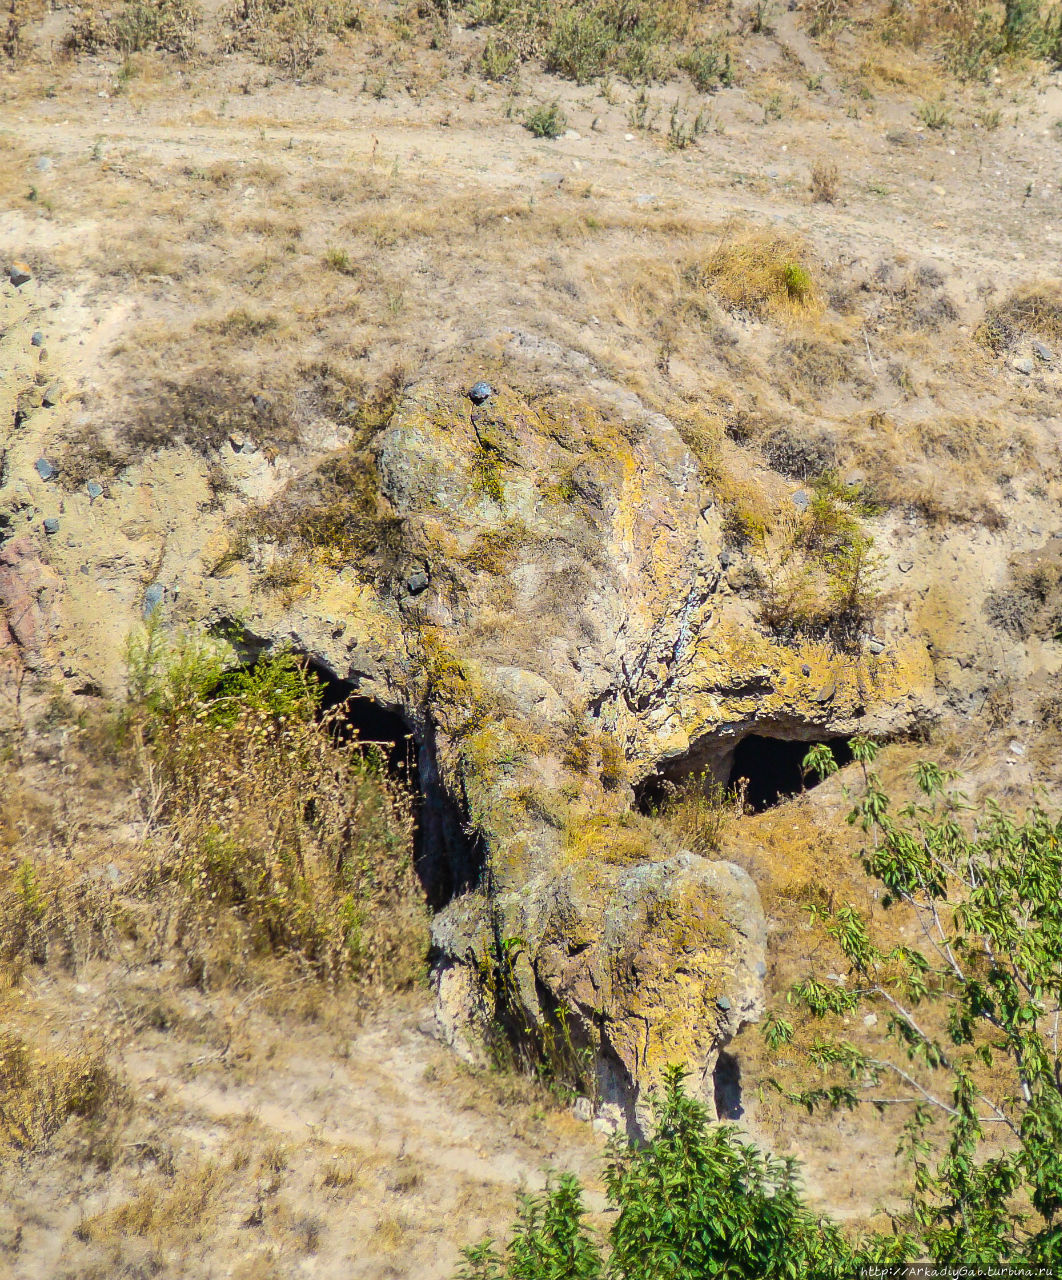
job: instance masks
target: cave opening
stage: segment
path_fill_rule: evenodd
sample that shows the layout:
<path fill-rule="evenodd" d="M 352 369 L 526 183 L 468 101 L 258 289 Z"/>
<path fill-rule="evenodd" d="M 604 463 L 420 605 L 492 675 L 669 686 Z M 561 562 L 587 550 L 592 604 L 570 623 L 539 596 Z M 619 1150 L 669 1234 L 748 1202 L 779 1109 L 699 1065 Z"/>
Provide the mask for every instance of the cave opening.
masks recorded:
<path fill-rule="evenodd" d="M 635 788 L 635 801 L 640 812 L 652 815 L 664 809 L 692 779 L 703 779 L 705 786 L 721 785 L 728 795 L 743 791 L 745 812 L 759 813 L 817 785 L 820 779 L 813 773 L 805 775 L 802 762 L 813 747 L 825 744 L 830 748 L 838 765 L 843 766 L 851 762 L 852 754 L 846 737 L 806 739 L 750 734 L 730 748 L 718 739 L 699 743 L 696 750 L 644 778 Z"/>
<path fill-rule="evenodd" d="M 817 784 L 817 775 L 804 776 L 802 763 L 809 750 L 818 743 L 813 741 L 793 740 L 752 734 L 741 740 L 734 752 L 726 785 L 728 790 L 744 789 L 745 804 L 748 811 L 759 813 Z M 853 758 L 845 738 L 822 740 L 830 748 L 839 767 L 847 764 Z"/>
<path fill-rule="evenodd" d="M 484 862 L 482 842 L 468 833 L 462 810 L 443 784 L 437 764 L 434 727 L 429 720 L 417 725 L 400 708 L 384 705 L 374 699 L 360 695 L 357 684 L 339 677 L 322 663 L 303 653 L 296 655 L 320 685 L 319 719 L 327 723 L 336 742 L 359 743 L 376 754 L 389 776 L 407 789 L 414 803 L 414 866 L 430 907 L 435 911 L 479 882 Z M 244 643 L 245 669 L 254 668 L 268 654 L 264 644 Z"/>
<path fill-rule="evenodd" d="M 428 718 L 416 725 L 400 708 L 388 707 L 358 694 L 356 685 L 338 677 L 323 665 L 307 657 L 307 668 L 322 685 L 321 715 L 333 717 L 334 731 L 342 741 L 357 741 L 379 751 L 390 774 L 406 786 L 413 797 L 415 811 L 414 864 L 430 907 L 435 911 L 479 882 L 484 862 L 482 842 L 468 832 L 462 809 L 444 786 L 437 763 L 434 726 Z"/>
<path fill-rule="evenodd" d="M 721 1121 L 730 1121 L 739 1120 L 744 1114 L 740 1063 L 736 1055 L 721 1050 L 718 1056 L 712 1075 L 713 1095 L 717 1118 Z"/>

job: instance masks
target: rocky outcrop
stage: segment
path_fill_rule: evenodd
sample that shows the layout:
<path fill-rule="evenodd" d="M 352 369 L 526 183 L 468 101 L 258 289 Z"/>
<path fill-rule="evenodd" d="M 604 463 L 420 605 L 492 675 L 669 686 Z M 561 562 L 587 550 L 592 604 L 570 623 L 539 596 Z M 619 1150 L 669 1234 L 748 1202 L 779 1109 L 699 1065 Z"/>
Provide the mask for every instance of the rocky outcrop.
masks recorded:
<path fill-rule="evenodd" d="M 607 1123 L 637 1127 L 645 1091 L 674 1060 L 692 1069 L 711 1101 L 710 1075 L 720 1049 L 760 1011 L 766 930 L 754 883 L 737 867 L 696 856 L 634 802 L 644 780 L 707 773 L 726 782 L 736 746 L 751 734 L 805 741 L 908 731 L 938 714 L 940 665 L 932 629 L 922 625 L 911 586 L 926 591 L 927 558 L 911 573 L 909 533 L 882 516 L 872 529 L 885 556 L 874 632 L 853 630 L 845 641 L 764 626 L 753 555 L 735 539 L 715 478 L 671 421 L 579 357 L 526 334 L 506 332 L 477 339 L 475 367 L 459 352 L 443 358 L 404 388 L 390 415 L 366 435 L 325 421 L 305 427 L 306 450 L 279 457 L 229 448 L 206 460 L 185 449 L 162 450 L 93 489 L 46 482 L 32 469 L 61 416 L 21 426 L 9 456 L 6 497 L 21 516 L 63 518 L 59 535 L 47 537 L 47 555 L 63 582 L 85 584 L 61 599 L 61 668 L 71 681 L 119 687 L 121 642 L 150 606 L 174 626 L 240 620 L 250 651 L 290 643 L 374 705 L 399 713 L 418 740 L 425 812 L 422 868 L 436 906 L 433 958 L 440 1026 L 462 1053 L 480 1054 L 494 1018 L 572 1071 Z M 765 470 L 756 481 L 782 510 L 792 485 Z M 330 520 L 300 542 L 300 518 L 326 501 Z M 464 391 L 479 376 L 495 389 L 479 406 Z"/>
<path fill-rule="evenodd" d="M 551 869 L 514 894 L 500 896 L 493 913 L 520 931 L 515 948 L 501 944 L 510 989 L 506 994 L 545 1031 L 545 1049 L 582 1081 L 604 1123 L 636 1132 L 644 1121 L 643 1093 L 672 1062 L 690 1066 L 706 1100 L 712 1097 L 711 1075 L 720 1051 L 746 1023 L 756 1021 L 762 1011 L 762 982 L 766 969 L 766 927 L 756 888 L 746 873 L 729 862 L 712 862 L 686 852 L 661 860 L 618 866 L 593 856 Z M 468 1054 L 477 1028 L 468 1022 L 468 993 L 456 985 L 452 969 L 443 971 L 437 984 L 439 1015 L 450 1042 Z M 445 917 L 435 935 L 455 955 L 454 940 L 465 937 Z"/>

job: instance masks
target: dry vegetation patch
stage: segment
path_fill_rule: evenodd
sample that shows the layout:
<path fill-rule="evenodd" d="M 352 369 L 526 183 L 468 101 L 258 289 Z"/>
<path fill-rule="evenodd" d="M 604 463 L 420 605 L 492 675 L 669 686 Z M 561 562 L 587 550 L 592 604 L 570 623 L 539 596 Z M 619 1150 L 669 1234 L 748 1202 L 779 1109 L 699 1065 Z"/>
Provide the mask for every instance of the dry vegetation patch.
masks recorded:
<path fill-rule="evenodd" d="M 788 318 L 819 312 L 822 304 L 812 271 L 808 248 L 799 238 L 765 231 L 747 231 L 729 235 L 703 260 L 690 266 L 688 276 L 691 282 L 711 291 L 726 308 L 761 318 L 772 317 Z"/>
<path fill-rule="evenodd" d="M 976 335 L 981 342 L 995 354 L 1001 354 L 1012 348 L 1023 337 L 1033 337 L 1062 345 L 1062 285 L 1055 280 L 1023 286 L 1009 294 L 1004 300 L 988 309 Z"/>

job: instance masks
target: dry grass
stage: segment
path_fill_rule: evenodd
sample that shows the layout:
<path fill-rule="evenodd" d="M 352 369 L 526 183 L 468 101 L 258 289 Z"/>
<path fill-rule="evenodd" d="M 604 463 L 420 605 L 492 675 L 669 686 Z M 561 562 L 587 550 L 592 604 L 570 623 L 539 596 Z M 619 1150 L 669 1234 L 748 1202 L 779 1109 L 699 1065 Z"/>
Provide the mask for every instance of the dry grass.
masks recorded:
<path fill-rule="evenodd" d="M 996 355 L 1011 349 L 1022 337 L 1033 337 L 1062 345 L 1062 284 L 1056 281 L 1046 281 L 1039 283 L 1029 284 L 1013 291 L 1000 303 L 988 308 L 975 336 Z"/>
<path fill-rule="evenodd" d="M 866 470 L 865 492 L 876 504 L 919 512 L 929 524 L 977 523 L 993 529 L 1001 526 L 1002 518 L 996 501 L 990 496 L 993 488 L 1030 462 L 1032 445 L 1027 432 L 1008 428 L 995 419 L 958 415 L 941 415 L 928 421 L 900 422 L 884 414 L 872 413 L 863 419 L 863 430 L 853 430 L 850 441 L 854 459 Z"/>
<path fill-rule="evenodd" d="M 692 775 L 680 784 L 665 784 L 665 793 L 654 815 L 681 849 L 687 849 L 702 856 L 709 857 L 718 854 L 726 831 L 744 813 L 744 800 L 740 791 L 729 792 L 709 775 Z"/>
<path fill-rule="evenodd" d="M 219 1200 L 227 1180 L 225 1172 L 217 1163 L 195 1164 L 180 1171 L 167 1187 L 150 1186 L 130 1199 L 83 1222 L 78 1229 L 79 1238 L 96 1243 L 117 1244 L 133 1236 L 146 1237 L 158 1248 L 179 1240 L 186 1242 L 199 1241 L 213 1232 L 220 1207 Z"/>
<path fill-rule="evenodd" d="M 710 291 L 726 308 L 764 318 L 790 318 L 820 312 L 822 305 L 811 265 L 811 258 L 806 244 L 797 237 L 762 231 L 746 231 L 729 234 L 705 259 L 692 265 L 687 273 L 690 281 Z"/>
<path fill-rule="evenodd" d="M 840 186 L 840 172 L 836 162 L 825 160 L 819 160 L 814 163 L 811 172 L 811 192 L 813 201 L 819 203 L 835 204 L 839 198 Z"/>
<path fill-rule="evenodd" d="M 335 741 L 330 727 L 317 724 L 315 687 L 288 658 L 249 676 L 224 676 L 216 647 L 190 639 L 171 645 L 149 626 L 141 646 L 133 650 L 133 685 L 138 700 L 115 724 L 141 789 L 145 842 L 152 850 L 128 876 L 100 876 L 97 867 L 81 871 L 71 860 L 48 859 L 46 846 L 11 863 L 0 880 L 1 959 L 7 976 L 17 980 L 27 966 L 57 960 L 76 973 L 92 956 L 107 958 L 133 943 L 141 954 L 159 958 L 176 947 L 190 981 L 201 987 L 247 980 L 259 956 L 285 957 L 296 969 L 333 982 L 352 978 L 398 990 L 421 981 L 427 942 L 425 905 L 412 865 L 413 802 L 404 790 L 389 780 L 373 757 Z M 208 692 L 220 678 L 222 693 Z"/>
<path fill-rule="evenodd" d="M 72 1116 L 94 1121 L 119 1105 L 121 1093 L 117 1080 L 100 1049 L 81 1047 L 68 1051 L 41 1044 L 35 1045 L 6 1029 L 0 1035 L 0 1164 L 13 1158 L 26 1156 L 49 1141 Z"/>
<path fill-rule="evenodd" d="M 1012 561 L 1010 567 L 1010 584 L 990 594 L 986 601 L 986 611 L 990 622 L 1013 640 L 1026 640 L 1032 637 L 1050 638 L 1062 635 L 1062 559 L 1056 551 L 1046 549 L 1038 554 L 1033 553 Z"/>

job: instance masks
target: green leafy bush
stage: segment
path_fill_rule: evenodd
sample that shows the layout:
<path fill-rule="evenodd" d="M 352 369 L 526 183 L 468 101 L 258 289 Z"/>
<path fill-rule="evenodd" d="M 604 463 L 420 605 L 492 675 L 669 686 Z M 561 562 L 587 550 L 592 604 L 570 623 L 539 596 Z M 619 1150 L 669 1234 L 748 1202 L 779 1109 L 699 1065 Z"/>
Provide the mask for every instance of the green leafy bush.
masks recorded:
<path fill-rule="evenodd" d="M 676 64 L 679 70 L 685 71 L 696 89 L 704 94 L 720 87 L 727 87 L 733 83 L 733 77 L 730 54 L 717 39 L 697 44 L 679 57 Z"/>
<path fill-rule="evenodd" d="M 713 1126 L 703 1105 L 684 1092 L 682 1071 L 673 1068 L 653 1102 L 652 1136 L 647 1143 L 614 1141 L 606 1164 L 605 1183 L 614 1220 L 605 1240 L 586 1228 L 580 1183 L 571 1175 L 562 1175 L 539 1196 L 525 1196 L 509 1242 L 501 1252 L 490 1239 L 466 1250 L 459 1280 L 702 1280 L 715 1274 L 738 1280 L 786 1280 L 794 1276 L 841 1277 L 860 1265 L 908 1256 L 908 1242 L 873 1237 L 853 1246 L 835 1224 L 807 1209 L 800 1196 L 797 1166 L 793 1159 L 777 1160 L 741 1140 L 734 1126 Z"/>
<path fill-rule="evenodd" d="M 578 1180 L 564 1175 L 538 1196 L 525 1198 L 505 1249 L 488 1240 L 465 1251 L 460 1280 L 597 1280 L 699 1280 L 716 1275 L 751 1280 L 804 1276 L 824 1280 L 857 1274 L 860 1268 L 923 1259 L 948 1268 L 1019 1264 L 1055 1271 L 1062 1262 L 1062 1054 L 1057 1036 L 1062 1002 L 1062 817 L 1035 806 L 1018 819 L 989 801 L 976 807 L 949 785 L 955 778 L 930 761 L 919 762 L 914 772 L 922 800 L 897 810 L 872 769 L 877 747 L 857 737 L 849 744 L 865 785 L 848 819 L 867 835 L 863 868 L 884 889 L 883 904 L 915 914 L 923 946 L 875 941 L 869 924 L 854 907 L 813 904 L 808 911 L 822 924 L 847 968 L 843 981 L 801 980 L 790 996 L 827 1029 L 805 1044 L 790 1021 L 769 1015 L 762 1030 L 772 1050 L 792 1041 L 823 1074 L 823 1083 L 785 1095 L 809 1110 L 894 1105 L 910 1108 L 902 1142 L 912 1169 L 909 1212 L 893 1216 L 891 1232 L 852 1237 L 802 1203 L 795 1161 L 774 1159 L 741 1140 L 733 1127 L 711 1125 L 704 1107 L 684 1092 L 682 1071 L 672 1068 L 655 1098 L 648 1142 L 613 1140 L 604 1175 L 613 1220 L 606 1235 L 587 1228 Z M 867 1005 L 884 1013 L 887 1035 L 900 1052 L 871 1053 L 852 1043 L 845 1029 Z M 827 746 L 810 750 L 803 767 L 824 777 L 837 769 Z"/>
<path fill-rule="evenodd" d="M 525 118 L 525 127 L 537 138 L 555 139 L 563 133 L 566 127 L 567 119 L 558 102 L 554 102 L 548 105 L 541 105 L 529 111 Z"/>
<path fill-rule="evenodd" d="M 929 761 L 914 768 L 921 801 L 897 810 L 871 768 L 874 744 L 856 738 L 851 745 L 864 770 L 865 788 L 848 818 L 866 833 L 863 867 L 884 889 L 883 905 L 900 905 L 917 918 L 922 947 L 877 942 L 866 919 L 851 906 L 809 908 L 833 940 L 848 971 L 840 984 L 808 976 L 791 995 L 829 1028 L 806 1047 L 824 1074 L 823 1085 L 787 1095 L 810 1109 L 857 1106 L 863 1098 L 880 1098 L 884 1080 L 894 1104 L 911 1108 L 904 1141 L 914 1174 L 907 1233 L 917 1241 L 919 1256 L 950 1265 L 1018 1263 L 1057 1267 L 1062 1259 L 1062 1059 L 1057 1032 L 1062 1005 L 1062 818 L 1035 805 L 1018 819 L 990 801 L 975 806 L 950 785 L 956 777 Z M 868 1052 L 850 1043 L 843 1026 L 866 1006 L 880 1010 L 898 1054 Z M 777 1019 L 767 1025 L 774 1044 L 793 1039 L 793 1025 Z M 831 764 L 820 751 L 816 771 L 827 772 Z"/>

